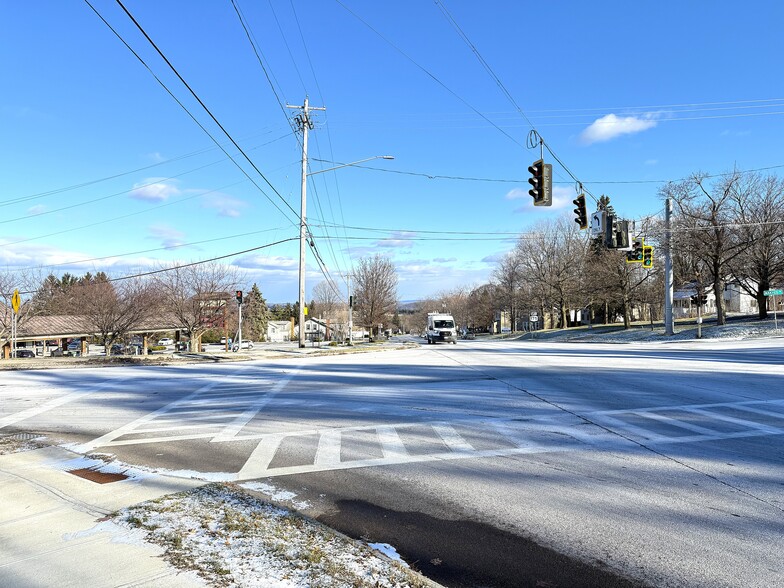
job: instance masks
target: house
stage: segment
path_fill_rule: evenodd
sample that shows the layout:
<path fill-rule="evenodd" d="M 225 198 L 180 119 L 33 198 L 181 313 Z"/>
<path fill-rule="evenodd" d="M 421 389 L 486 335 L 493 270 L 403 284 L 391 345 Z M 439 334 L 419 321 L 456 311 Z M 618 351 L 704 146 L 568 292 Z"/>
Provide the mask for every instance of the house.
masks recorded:
<path fill-rule="evenodd" d="M 292 340 L 292 327 L 293 323 L 290 321 L 269 321 L 267 328 L 267 342 L 284 342 Z"/>
<path fill-rule="evenodd" d="M 749 314 L 754 314 L 758 313 L 758 304 L 756 299 L 748 294 L 741 286 L 737 280 L 731 280 L 725 285 L 723 298 L 725 303 L 725 311 L 730 312 Z"/>
<path fill-rule="evenodd" d="M 733 313 L 754 314 L 758 312 L 757 300 L 745 291 L 736 280 L 728 280 L 725 285 L 722 298 L 725 312 Z M 696 302 L 697 290 L 696 284 L 692 283 L 673 293 L 673 312 L 675 317 L 693 317 L 697 315 L 697 306 Z M 701 308 L 701 314 L 712 314 L 716 312 L 716 300 L 712 287 L 704 287 L 703 292 L 708 301 Z"/>

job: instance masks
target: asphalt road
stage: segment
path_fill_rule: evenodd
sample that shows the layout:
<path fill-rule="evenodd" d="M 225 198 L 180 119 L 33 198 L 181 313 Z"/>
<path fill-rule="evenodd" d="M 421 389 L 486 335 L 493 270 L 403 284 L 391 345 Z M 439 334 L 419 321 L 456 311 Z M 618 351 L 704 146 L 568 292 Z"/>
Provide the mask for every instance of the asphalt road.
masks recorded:
<path fill-rule="evenodd" d="M 294 493 L 302 510 L 358 538 L 392 544 L 404 558 L 429 576 L 449 586 L 784 586 L 784 443 L 784 352 L 780 339 L 739 342 L 702 342 L 648 345 L 596 345 L 470 341 L 403 351 L 230 364 L 39 371 L 4 373 L 0 385 L 0 432 L 37 431 L 71 444 L 76 451 L 110 453 L 125 462 L 214 480 L 257 481 Z"/>

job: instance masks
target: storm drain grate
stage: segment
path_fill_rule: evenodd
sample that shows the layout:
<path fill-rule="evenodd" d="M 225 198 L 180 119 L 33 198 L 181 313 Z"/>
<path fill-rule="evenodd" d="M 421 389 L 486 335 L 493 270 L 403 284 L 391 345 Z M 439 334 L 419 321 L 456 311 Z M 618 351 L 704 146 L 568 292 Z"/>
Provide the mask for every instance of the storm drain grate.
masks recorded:
<path fill-rule="evenodd" d="M 105 484 L 123 480 L 128 478 L 127 474 L 117 472 L 111 473 L 104 472 L 91 468 L 78 468 L 80 469 L 69 470 L 66 472 L 74 475 L 99 484 Z"/>

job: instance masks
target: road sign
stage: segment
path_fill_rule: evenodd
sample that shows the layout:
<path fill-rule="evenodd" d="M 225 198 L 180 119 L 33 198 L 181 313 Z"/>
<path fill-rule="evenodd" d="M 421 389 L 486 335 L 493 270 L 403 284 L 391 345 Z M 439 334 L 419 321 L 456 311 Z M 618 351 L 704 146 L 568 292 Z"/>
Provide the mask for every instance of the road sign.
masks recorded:
<path fill-rule="evenodd" d="M 529 316 L 529 321 L 532 322 L 538 322 L 538 314 L 531 313 Z"/>
<path fill-rule="evenodd" d="M 780 289 L 769 289 L 771 290 L 766 290 L 763 292 L 764 296 L 768 297 L 773 296 L 777 296 L 784 295 L 784 290 Z"/>
<path fill-rule="evenodd" d="M 15 289 L 13 294 L 12 297 L 12 306 L 14 313 L 18 314 L 20 305 L 20 295 L 18 289 Z"/>

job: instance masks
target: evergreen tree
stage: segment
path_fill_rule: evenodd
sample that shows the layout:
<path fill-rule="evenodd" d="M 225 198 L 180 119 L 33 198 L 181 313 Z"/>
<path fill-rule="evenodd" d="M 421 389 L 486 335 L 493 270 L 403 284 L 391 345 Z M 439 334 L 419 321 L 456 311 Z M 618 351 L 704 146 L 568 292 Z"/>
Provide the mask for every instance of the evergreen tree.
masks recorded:
<path fill-rule="evenodd" d="M 265 341 L 267 337 L 267 329 L 271 314 L 266 302 L 258 286 L 254 283 L 246 298 L 245 305 L 244 322 L 249 330 L 248 333 L 250 340 Z"/>

